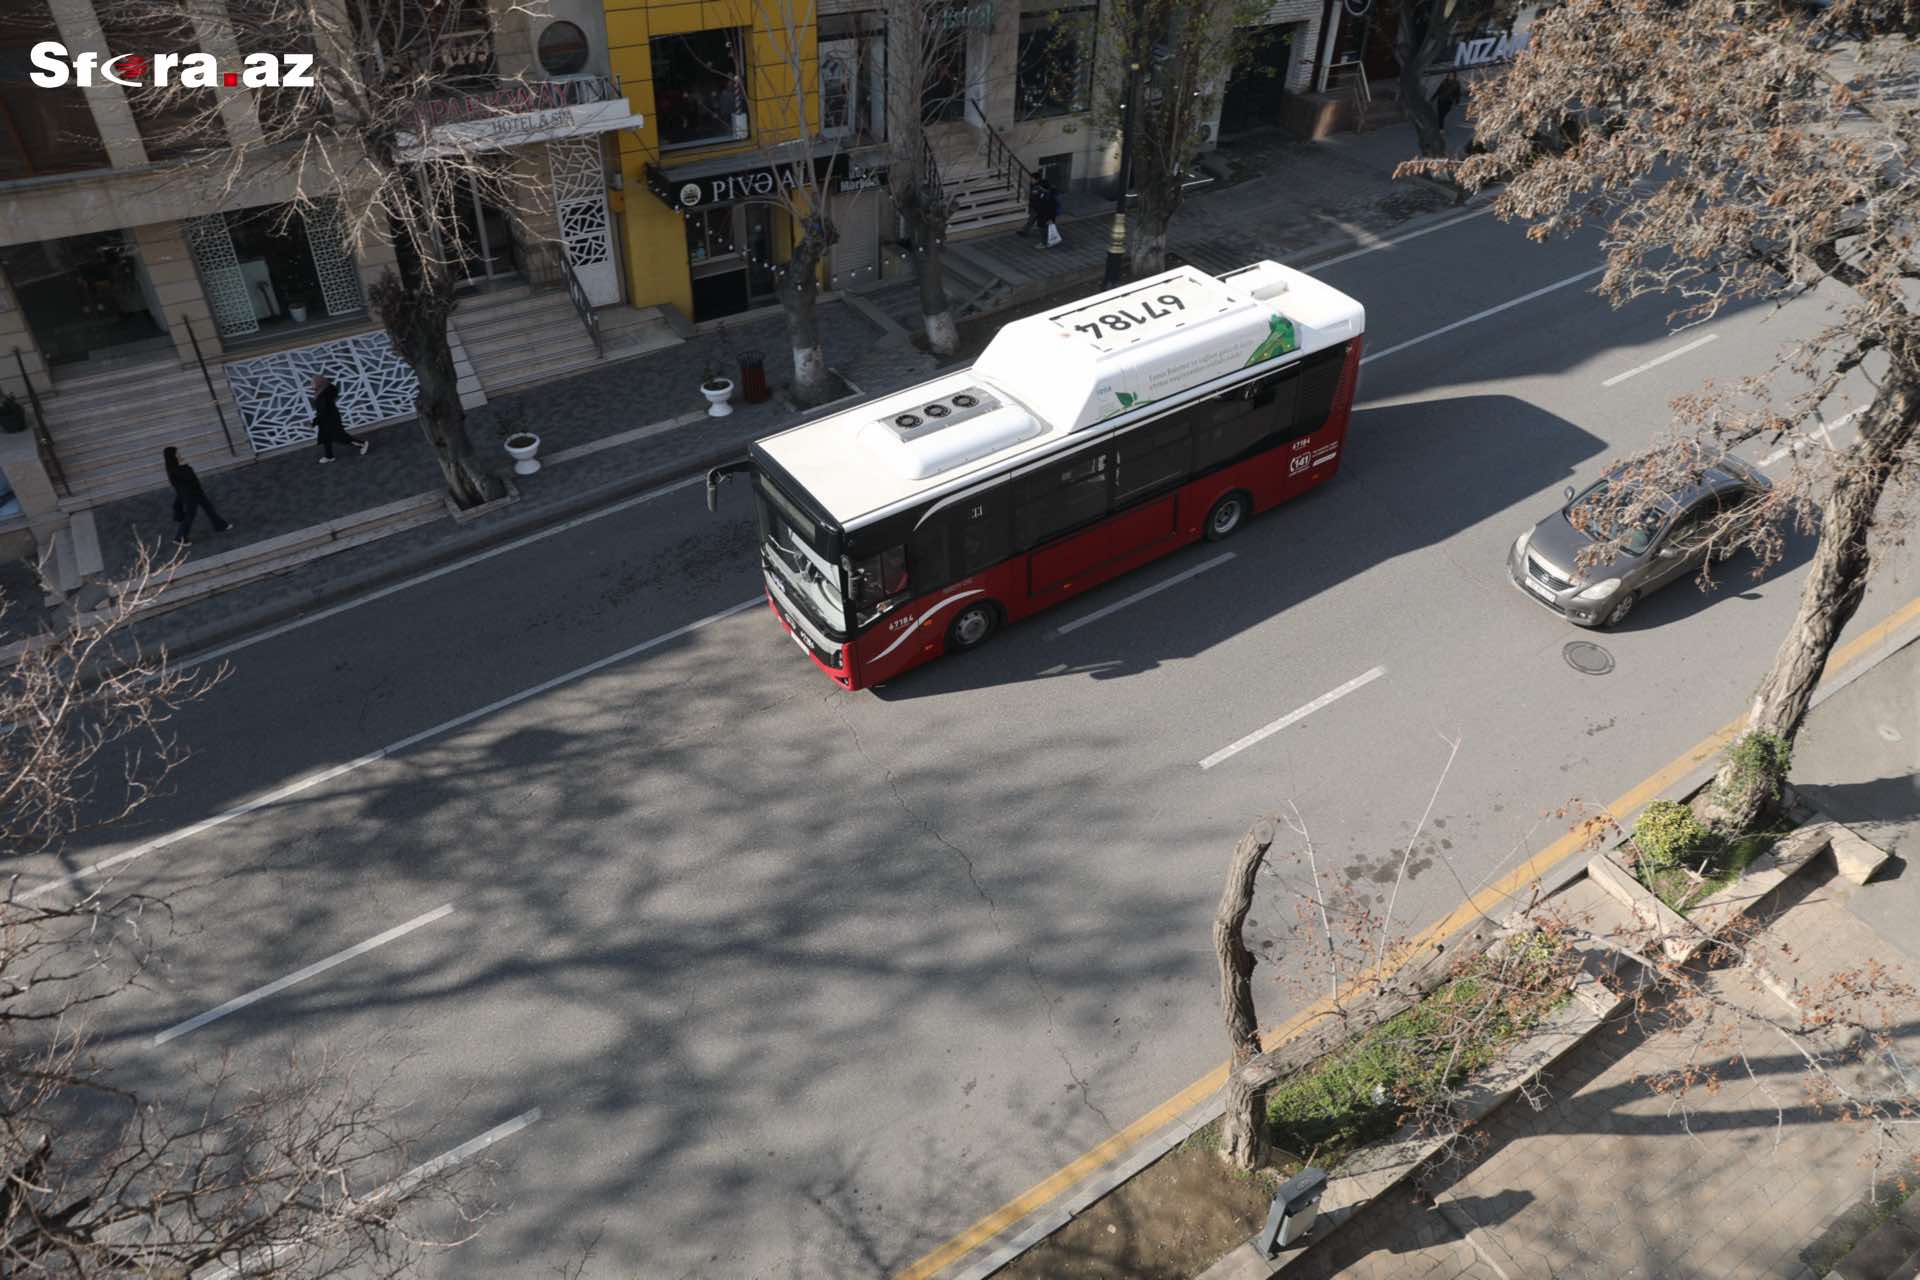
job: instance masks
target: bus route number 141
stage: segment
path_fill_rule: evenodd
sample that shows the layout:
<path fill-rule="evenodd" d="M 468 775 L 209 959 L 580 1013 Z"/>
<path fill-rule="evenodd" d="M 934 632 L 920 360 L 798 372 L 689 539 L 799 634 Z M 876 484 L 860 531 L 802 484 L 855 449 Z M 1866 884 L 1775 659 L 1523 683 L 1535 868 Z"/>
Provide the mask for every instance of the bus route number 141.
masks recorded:
<path fill-rule="evenodd" d="M 1094 322 L 1075 324 L 1075 329 L 1097 339 L 1109 333 L 1125 332 L 1136 326 L 1145 326 L 1150 320 L 1166 318 L 1172 311 L 1155 309 L 1156 302 L 1175 311 L 1184 310 L 1184 303 L 1176 294 L 1161 294 L 1152 301 L 1142 301 L 1138 308 L 1146 314 L 1141 315 L 1127 308 L 1119 308 L 1095 318 Z"/>

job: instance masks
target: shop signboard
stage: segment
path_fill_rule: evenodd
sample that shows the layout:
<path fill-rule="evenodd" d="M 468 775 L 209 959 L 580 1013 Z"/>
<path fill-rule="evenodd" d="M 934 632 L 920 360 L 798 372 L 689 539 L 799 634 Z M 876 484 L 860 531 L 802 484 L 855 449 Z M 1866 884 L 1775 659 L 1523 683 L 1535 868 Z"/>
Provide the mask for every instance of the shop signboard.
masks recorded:
<path fill-rule="evenodd" d="M 705 169 L 665 170 L 648 165 L 646 173 L 648 188 L 662 201 L 679 212 L 751 202 L 778 200 L 784 193 L 808 184 L 806 163 L 802 159 L 770 163 L 749 163 L 740 168 L 715 172 Z M 812 159 L 813 184 L 823 186 L 834 179 L 834 192 L 853 192 L 879 186 L 886 178 L 885 167 L 864 168 L 849 165 L 843 152 Z"/>

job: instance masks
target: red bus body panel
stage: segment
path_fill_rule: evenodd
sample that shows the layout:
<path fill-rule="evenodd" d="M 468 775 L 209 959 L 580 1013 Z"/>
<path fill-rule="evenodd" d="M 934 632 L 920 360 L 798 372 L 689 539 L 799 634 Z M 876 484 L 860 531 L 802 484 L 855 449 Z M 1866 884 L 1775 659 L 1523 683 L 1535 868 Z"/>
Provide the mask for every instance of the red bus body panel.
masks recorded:
<path fill-rule="evenodd" d="M 896 608 L 843 646 L 841 668 L 828 666 L 794 630 L 769 592 L 769 608 L 818 668 L 842 687 L 852 690 L 882 683 L 943 653 L 951 619 L 965 602 L 984 597 L 999 609 L 1004 623 L 1011 623 L 1120 576 L 1201 538 L 1206 515 L 1220 498 L 1236 490 L 1250 494 L 1254 512 L 1264 511 L 1327 482 L 1337 471 L 1356 389 L 1363 337 L 1350 340 L 1328 420 L 1314 432 L 1187 482 L 1168 494 L 1122 511 Z"/>

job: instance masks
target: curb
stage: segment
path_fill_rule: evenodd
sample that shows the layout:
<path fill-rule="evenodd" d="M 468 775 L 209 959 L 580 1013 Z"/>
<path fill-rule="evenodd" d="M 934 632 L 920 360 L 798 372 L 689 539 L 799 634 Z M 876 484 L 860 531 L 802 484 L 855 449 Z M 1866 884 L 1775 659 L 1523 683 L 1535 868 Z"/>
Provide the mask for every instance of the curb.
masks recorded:
<path fill-rule="evenodd" d="M 374 569 L 350 575 L 282 600 L 243 611 L 221 622 L 190 630 L 169 646 L 180 666 L 197 660 L 195 654 L 306 614 L 391 585 L 546 528 L 591 513 L 648 490 L 685 479 L 742 456 L 748 443 L 744 440 L 687 460 L 682 460 L 590 488 L 578 490 L 537 509 L 487 518 L 431 547 L 387 561 Z"/>

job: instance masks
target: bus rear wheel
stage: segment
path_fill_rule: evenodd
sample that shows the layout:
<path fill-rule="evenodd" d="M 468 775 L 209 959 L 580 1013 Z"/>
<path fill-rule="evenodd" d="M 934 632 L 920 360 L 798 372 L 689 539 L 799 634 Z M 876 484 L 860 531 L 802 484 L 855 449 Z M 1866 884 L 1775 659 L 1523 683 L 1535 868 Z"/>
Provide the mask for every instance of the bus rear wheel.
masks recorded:
<path fill-rule="evenodd" d="M 1204 524 L 1204 538 L 1209 541 L 1221 541 L 1236 533 L 1245 523 L 1250 511 L 1250 501 L 1245 493 L 1236 491 L 1221 497 L 1209 511 Z"/>
<path fill-rule="evenodd" d="M 965 607 L 958 612 L 950 624 L 947 635 L 947 648 L 949 652 L 963 652 L 975 649 L 984 644 L 999 627 L 999 614 L 997 608 L 991 603 L 982 601 Z"/>

